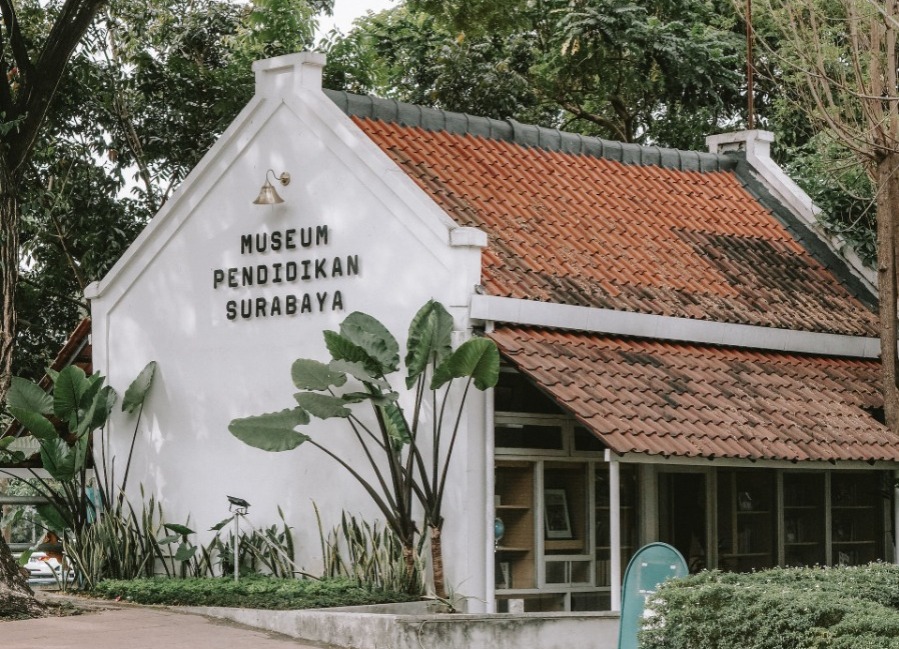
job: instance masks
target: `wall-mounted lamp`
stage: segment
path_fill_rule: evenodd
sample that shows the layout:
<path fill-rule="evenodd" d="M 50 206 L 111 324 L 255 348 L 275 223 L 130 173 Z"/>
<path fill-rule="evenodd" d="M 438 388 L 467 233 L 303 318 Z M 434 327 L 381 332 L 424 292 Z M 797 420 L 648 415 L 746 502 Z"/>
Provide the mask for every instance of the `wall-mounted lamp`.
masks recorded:
<path fill-rule="evenodd" d="M 268 175 L 270 174 L 283 186 L 287 186 L 290 182 L 290 174 L 285 171 L 279 176 L 275 176 L 274 170 L 270 169 L 266 172 L 265 181 L 257 197 L 252 204 L 263 205 L 271 205 L 285 202 L 278 194 L 269 180 Z"/>

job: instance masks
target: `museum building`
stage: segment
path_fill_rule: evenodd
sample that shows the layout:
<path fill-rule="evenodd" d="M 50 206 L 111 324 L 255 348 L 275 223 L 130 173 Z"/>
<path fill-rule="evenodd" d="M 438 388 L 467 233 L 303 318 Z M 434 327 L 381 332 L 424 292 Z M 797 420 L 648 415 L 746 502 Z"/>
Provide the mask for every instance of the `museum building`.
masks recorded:
<path fill-rule="evenodd" d="M 369 313 L 399 335 L 426 300 L 440 300 L 454 316 L 456 341 L 483 334 L 497 343 L 503 363 L 498 387 L 469 397 L 447 495 L 444 543 L 448 581 L 474 611 L 619 610 L 622 569 L 636 548 L 657 539 L 678 547 L 693 571 L 708 568 L 743 571 L 782 565 L 835 565 L 894 559 L 895 482 L 899 441 L 883 424 L 873 271 L 837 253 L 841 246 L 817 227 L 812 202 L 770 159 L 771 133 L 751 131 L 709 137 L 709 152 L 690 152 L 618 143 L 532 126 L 322 90 L 323 55 L 302 53 L 256 63 L 257 94 L 107 276 L 91 286 L 93 366 L 120 389 L 151 359 L 160 367 L 135 450 L 132 482 L 159 496 L 170 514 L 209 526 L 223 518 L 226 493 L 247 499 L 258 522 L 271 522 L 280 506 L 297 532 L 300 563 L 312 573 L 321 559 L 312 502 L 332 525 L 343 511 L 378 517 L 363 490 L 313 448 L 270 454 L 245 446 L 227 432 L 232 419 L 291 406 L 290 365 L 296 357 L 327 359 L 322 335 L 354 311 Z M 352 437 L 330 419 L 308 429 L 353 458 Z M 270 180 L 282 203 L 255 205 L 260 184 Z M 111 425 L 123 456 L 132 431 L 122 416 Z"/>

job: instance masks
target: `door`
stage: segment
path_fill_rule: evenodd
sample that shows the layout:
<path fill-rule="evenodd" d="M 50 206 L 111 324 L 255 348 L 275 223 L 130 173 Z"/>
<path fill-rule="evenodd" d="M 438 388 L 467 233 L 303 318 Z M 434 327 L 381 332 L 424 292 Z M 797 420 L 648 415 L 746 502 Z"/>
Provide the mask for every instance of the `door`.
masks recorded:
<path fill-rule="evenodd" d="M 690 572 L 697 572 L 708 567 L 707 483 L 705 474 L 686 472 L 659 473 L 659 532 L 660 540 L 673 546 L 682 554 L 687 561 Z"/>

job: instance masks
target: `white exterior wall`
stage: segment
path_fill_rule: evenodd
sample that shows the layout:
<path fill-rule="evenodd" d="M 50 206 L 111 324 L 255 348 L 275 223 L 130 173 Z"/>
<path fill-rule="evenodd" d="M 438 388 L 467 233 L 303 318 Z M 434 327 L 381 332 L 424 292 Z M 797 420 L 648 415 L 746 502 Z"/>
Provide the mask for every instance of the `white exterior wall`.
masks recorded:
<path fill-rule="evenodd" d="M 158 372 L 142 421 L 129 480 L 130 496 L 138 505 L 140 484 L 162 501 L 167 521 L 183 523 L 189 515 L 192 529 L 205 530 L 228 515 L 227 494 L 250 501 L 249 521 L 260 527 L 276 523 L 279 505 L 293 527 L 302 566 L 315 574 L 320 568 L 320 545 L 312 503 L 321 511 L 326 529 L 336 523 L 343 509 L 372 521 L 379 516 L 365 493 L 342 468 L 310 445 L 279 454 L 250 448 L 227 432 L 231 419 L 294 406 L 290 366 L 299 357 L 328 360 L 321 331 L 335 329 L 349 313 L 360 310 L 377 318 L 399 337 L 402 359 L 409 320 L 421 305 L 433 297 L 448 307 L 456 319 L 458 343 L 469 334 L 468 304 L 480 274 L 480 252 L 487 238 L 478 231 L 460 229 L 320 91 L 322 56 L 304 53 L 257 63 L 257 95 L 105 279 L 91 286 L 94 365 L 120 394 L 148 361 L 158 361 Z M 485 468 L 483 396 L 473 394 L 455 453 L 451 488 L 446 495 L 445 561 L 449 585 L 463 594 L 485 598 Z M 344 276 L 235 288 L 227 287 L 228 268 L 265 265 L 273 278 L 276 263 L 296 262 L 302 275 L 302 260 L 324 259 L 329 276 L 334 258 L 340 258 Z M 298 245 L 302 229 L 327 226 L 327 245 L 250 254 L 241 251 L 241 236 L 294 230 Z M 228 301 L 265 298 L 268 311 L 277 295 L 285 312 L 287 295 L 310 295 L 313 313 L 248 318 L 228 319 Z M 303 430 L 360 466 L 364 461 L 343 420 L 315 421 Z M 268 169 L 291 174 L 289 186 L 274 185 L 286 203 L 273 206 L 252 205 Z M 117 415 L 110 424 L 118 474 L 122 472 L 134 423 Z M 358 258 L 358 274 L 347 276 L 347 257 Z M 343 309 L 334 310 L 334 295 L 339 290 Z M 320 310 L 317 294 L 328 293 Z M 404 387 L 399 374 L 394 386 Z"/>

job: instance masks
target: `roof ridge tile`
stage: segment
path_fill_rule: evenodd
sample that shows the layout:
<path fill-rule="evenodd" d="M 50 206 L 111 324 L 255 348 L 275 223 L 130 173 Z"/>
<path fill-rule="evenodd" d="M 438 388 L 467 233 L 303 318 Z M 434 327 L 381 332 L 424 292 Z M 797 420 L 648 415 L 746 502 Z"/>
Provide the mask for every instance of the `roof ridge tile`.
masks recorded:
<path fill-rule="evenodd" d="M 620 142 L 523 123 L 512 119 L 502 120 L 454 112 L 365 95 L 359 95 L 324 88 L 325 95 L 348 116 L 385 122 L 432 132 L 439 131 L 503 141 L 546 151 L 588 156 L 620 162 L 627 165 L 663 167 L 688 172 L 704 173 L 735 169 L 739 160 L 732 155 L 674 149 Z"/>

